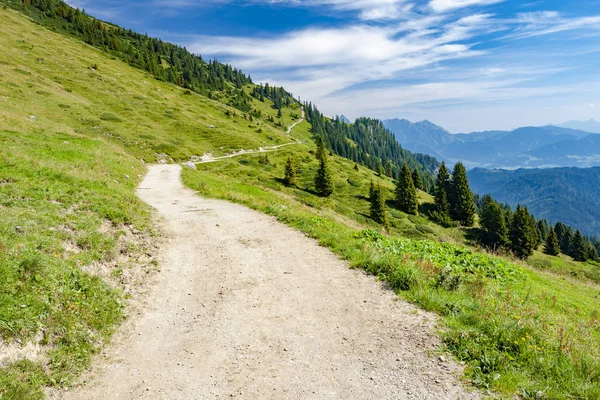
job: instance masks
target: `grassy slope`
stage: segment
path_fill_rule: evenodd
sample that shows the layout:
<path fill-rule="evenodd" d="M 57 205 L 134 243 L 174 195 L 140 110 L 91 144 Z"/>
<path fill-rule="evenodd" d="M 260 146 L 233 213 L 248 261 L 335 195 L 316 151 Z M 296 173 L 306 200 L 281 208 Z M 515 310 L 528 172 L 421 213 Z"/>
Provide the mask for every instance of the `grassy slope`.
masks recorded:
<path fill-rule="evenodd" d="M 128 223 L 142 229 L 148 222 L 148 210 L 134 197 L 134 189 L 145 169 L 140 159 L 154 162 L 159 151 L 179 161 L 211 150 L 217 154 L 289 141 L 283 130 L 264 120 L 251 123 L 236 111 L 237 117 L 225 117 L 225 105 L 159 82 L 87 46 L 34 26 L 14 12 L 0 10 L 0 44 L 0 137 L 4 159 L 0 163 L 0 231 L 2 276 L 10 277 L 0 287 L 0 330 L 5 339 L 29 338 L 42 329 L 52 346 L 47 366 L 23 361 L 0 371 L 0 393 L 9 398 L 36 398 L 41 384 L 69 385 L 101 342 L 107 338 L 123 315 L 122 294 L 98 279 L 81 272 L 78 266 L 114 257 L 116 237 L 98 231 L 107 221 L 118 228 Z M 185 170 L 184 182 L 204 194 L 241 202 L 271 214 L 314 237 L 352 263 L 384 278 L 406 298 L 442 315 L 449 328 L 444 337 L 449 349 L 468 363 L 470 380 L 481 386 L 490 387 L 507 396 L 518 393 L 526 397 L 566 398 L 570 395 L 585 398 L 598 397 L 598 346 L 588 346 L 598 343 L 598 289 L 511 264 L 505 269 L 520 272 L 518 282 L 444 268 L 476 260 L 479 266 L 496 265 L 494 260 L 466 253 L 455 255 L 456 247 L 440 248 L 432 241 L 425 254 L 401 249 L 404 244 L 373 235 L 357 235 L 363 228 L 379 229 L 369 218 L 366 197 L 371 179 L 391 192 L 393 183 L 361 167 L 357 173 L 352 163 L 338 157 L 330 158 L 336 181 L 336 194 L 325 200 L 311 193 L 315 164 L 312 144 L 301 144 L 269 154 L 270 164 L 259 164 L 257 154 L 199 166 L 199 171 Z M 432 239 L 464 244 L 464 232 L 458 229 L 443 229 L 423 219 L 391 210 L 391 233 L 413 239 Z M 300 188 L 286 188 L 279 182 L 287 156 L 297 159 Z M 299 124 L 291 138 L 310 143 L 309 124 Z M 290 123 L 297 108 L 284 111 L 283 125 Z M 274 116 L 269 104 L 255 101 L 255 107 Z M 78 253 L 66 251 L 64 243 L 77 243 Z M 421 260 L 428 253 L 441 255 L 439 260 Z M 420 199 L 431 201 L 423 192 Z"/>
<path fill-rule="evenodd" d="M 213 150 L 215 155 L 235 150 L 289 142 L 286 132 L 263 119 L 251 123 L 240 115 L 227 117 L 224 111 L 235 111 L 219 103 L 160 82 L 75 40 L 48 31 L 31 23 L 15 12 L 0 9 L 0 190 L 0 337 L 8 343 L 41 341 L 48 353 L 38 362 L 23 361 L 0 367 L 0 399 L 34 399 L 42 396 L 41 387 L 45 385 L 65 386 L 71 384 L 78 373 L 89 365 L 91 355 L 109 338 L 125 312 L 123 290 L 81 270 L 95 262 L 112 266 L 111 274 L 116 278 L 127 265 L 119 265 L 116 261 L 120 254 L 119 237 L 132 229 L 149 230 L 149 208 L 135 197 L 134 191 L 145 171 L 144 160 L 156 163 L 158 153 L 166 153 L 178 161 Z M 256 104 L 265 114 L 276 115 L 269 102 Z M 289 122 L 298 109 L 284 109 L 284 120 Z M 146 249 L 131 249 L 144 253 Z"/>

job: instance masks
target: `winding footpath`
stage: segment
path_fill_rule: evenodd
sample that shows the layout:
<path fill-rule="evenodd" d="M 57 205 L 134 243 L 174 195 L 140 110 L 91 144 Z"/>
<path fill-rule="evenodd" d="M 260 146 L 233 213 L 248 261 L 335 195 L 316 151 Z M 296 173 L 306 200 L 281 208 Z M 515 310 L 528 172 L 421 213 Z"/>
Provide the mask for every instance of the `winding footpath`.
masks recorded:
<path fill-rule="evenodd" d="M 193 169 L 193 165 L 215 162 L 221 160 L 241 156 L 246 154 L 261 153 L 265 153 L 274 151 L 280 148 L 292 145 L 302 144 L 302 142 L 298 141 L 296 142 L 291 142 L 279 145 L 262 147 L 256 150 L 252 149 L 243 149 L 233 153 L 225 155 L 226 156 L 213 157 L 211 153 L 206 154 L 200 157 L 199 160 L 191 161 L 184 164 Z M 294 128 L 305 120 L 305 112 L 303 107 L 301 111 L 302 113 L 301 118 L 292 124 L 288 126 L 286 133 L 289 136 Z"/>
<path fill-rule="evenodd" d="M 160 271 L 154 279 L 143 311 L 130 324 L 130 330 L 109 347 L 87 383 L 58 397 L 65 399 L 211 399 L 226 398 L 265 399 L 478 399 L 479 395 L 464 390 L 457 377 L 461 373 L 455 363 L 435 355 L 440 343 L 435 333 L 436 318 L 396 298 L 392 292 L 383 289 L 375 279 L 355 270 L 313 240 L 267 216 L 242 206 L 223 201 L 203 199 L 181 185 L 179 164 L 151 166 L 137 193 L 144 201 L 156 208 L 163 220 L 161 228 L 167 238 L 160 247 Z"/>

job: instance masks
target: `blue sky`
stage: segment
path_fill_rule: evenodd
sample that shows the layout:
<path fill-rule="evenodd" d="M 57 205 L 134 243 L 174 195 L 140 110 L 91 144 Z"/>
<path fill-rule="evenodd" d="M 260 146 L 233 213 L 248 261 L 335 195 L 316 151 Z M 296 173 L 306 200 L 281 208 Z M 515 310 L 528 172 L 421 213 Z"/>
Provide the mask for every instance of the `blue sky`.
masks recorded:
<path fill-rule="evenodd" d="M 364 115 L 381 118 L 428 119 L 455 133 L 492 129 L 509 129 L 527 125 L 542 125 L 573 120 L 600 119 L 600 0 L 244 0 L 157 0 L 124 2 L 113 0 L 70 0 L 69 4 L 82 8 L 92 15 L 182 45 L 206 58 L 217 58 L 241 68 L 252 76 L 254 81 L 281 85 L 303 99 L 312 101 L 327 115 L 346 114 L 350 119 Z"/>

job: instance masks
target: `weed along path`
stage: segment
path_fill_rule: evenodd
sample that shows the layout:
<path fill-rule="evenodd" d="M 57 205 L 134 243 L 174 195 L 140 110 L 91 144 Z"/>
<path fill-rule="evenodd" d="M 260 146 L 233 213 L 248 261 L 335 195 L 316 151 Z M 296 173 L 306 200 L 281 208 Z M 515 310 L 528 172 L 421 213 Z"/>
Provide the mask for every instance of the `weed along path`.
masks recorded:
<path fill-rule="evenodd" d="M 439 342 L 435 334 L 436 318 L 402 301 L 395 301 L 395 294 L 383 289 L 375 279 L 355 270 L 310 239 L 270 217 L 236 204 L 201 198 L 181 185 L 179 164 L 151 166 L 138 192 L 139 196 L 158 210 L 163 219 L 162 228 L 167 237 L 160 250 L 160 271 L 150 291 L 145 309 L 133 325 L 132 331 L 107 350 L 107 356 L 87 384 L 64 395 L 63 399 L 208 399 L 233 397 L 251 399 L 473 399 L 479 396 L 464 390 L 457 377 L 459 370 L 455 364 L 435 354 Z"/>

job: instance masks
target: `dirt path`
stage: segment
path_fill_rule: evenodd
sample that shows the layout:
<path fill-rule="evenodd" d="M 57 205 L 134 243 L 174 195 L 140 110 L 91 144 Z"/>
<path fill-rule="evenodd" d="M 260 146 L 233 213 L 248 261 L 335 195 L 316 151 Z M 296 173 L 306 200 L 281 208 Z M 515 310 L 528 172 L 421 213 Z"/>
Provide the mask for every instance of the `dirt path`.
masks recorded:
<path fill-rule="evenodd" d="M 465 392 L 458 383 L 456 365 L 434 354 L 439 344 L 435 334 L 435 318 L 396 298 L 371 277 L 349 269 L 347 265 L 314 241 L 269 217 L 241 206 L 222 201 L 202 199 L 181 185 L 179 165 L 152 165 L 138 192 L 141 198 L 156 208 L 164 220 L 162 228 L 169 238 L 160 249 L 160 271 L 150 292 L 146 309 L 137 319 L 133 331 L 108 350 L 108 359 L 85 388 L 63 395 L 64 399 L 206 399 L 237 397 L 251 399 L 476 399 L 475 394 Z"/>
<path fill-rule="evenodd" d="M 301 110 L 301 118 L 294 123 L 289 126 L 288 127 L 286 133 L 288 136 L 289 134 L 290 136 L 292 129 L 305 120 L 305 112 L 303 107 Z"/>

